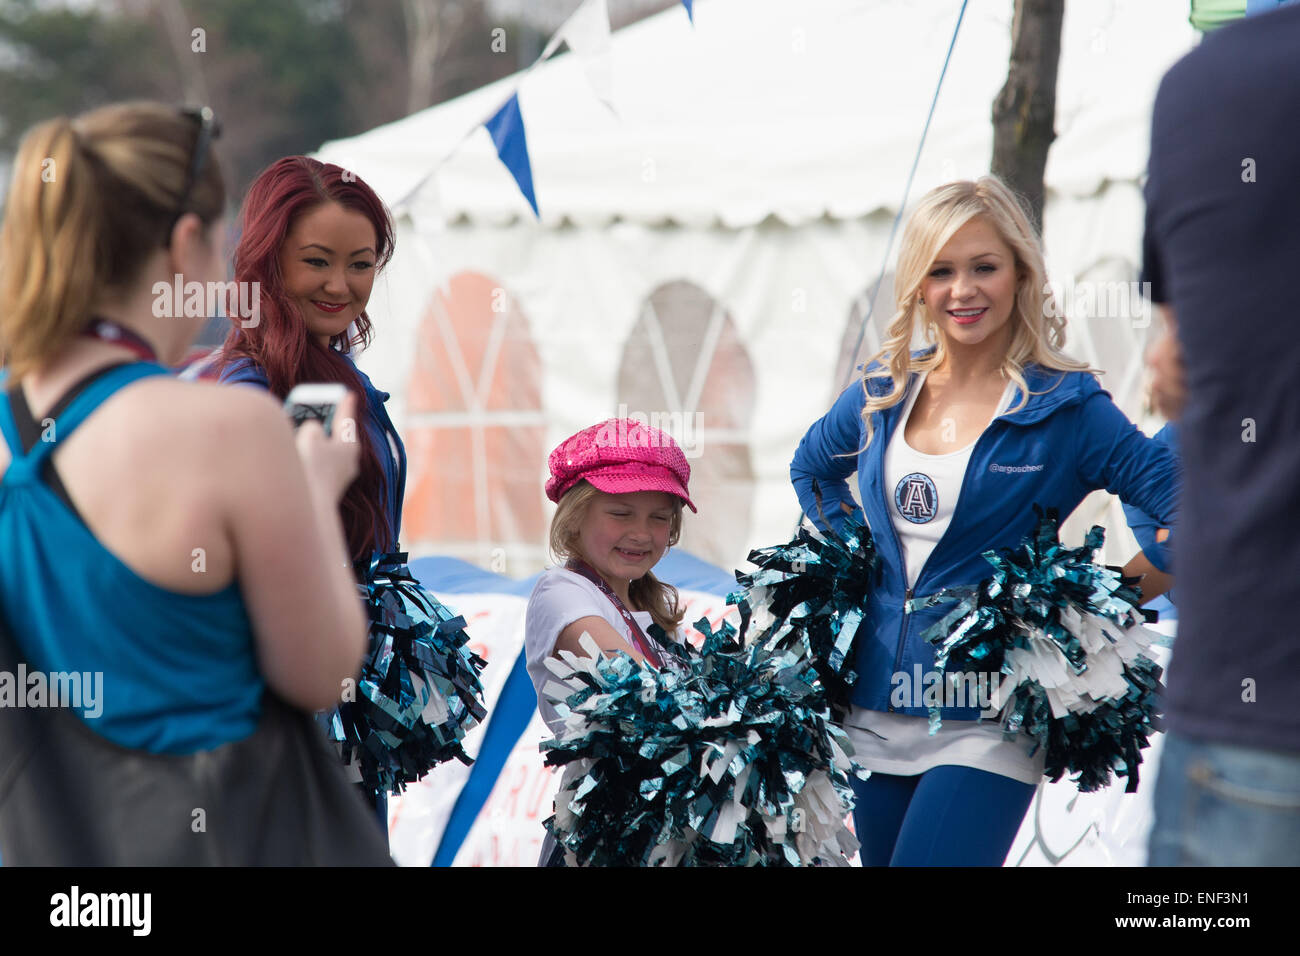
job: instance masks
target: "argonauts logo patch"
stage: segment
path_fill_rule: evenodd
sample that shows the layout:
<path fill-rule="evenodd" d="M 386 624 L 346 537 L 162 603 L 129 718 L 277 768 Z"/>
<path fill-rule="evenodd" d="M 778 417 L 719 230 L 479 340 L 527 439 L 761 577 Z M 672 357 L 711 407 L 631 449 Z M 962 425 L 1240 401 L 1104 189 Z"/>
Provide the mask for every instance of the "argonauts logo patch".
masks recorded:
<path fill-rule="evenodd" d="M 912 473 L 902 478 L 897 484 L 894 495 L 896 507 L 900 515 L 912 523 L 925 523 L 934 519 L 938 511 L 937 487 L 930 477 L 922 473 Z"/>

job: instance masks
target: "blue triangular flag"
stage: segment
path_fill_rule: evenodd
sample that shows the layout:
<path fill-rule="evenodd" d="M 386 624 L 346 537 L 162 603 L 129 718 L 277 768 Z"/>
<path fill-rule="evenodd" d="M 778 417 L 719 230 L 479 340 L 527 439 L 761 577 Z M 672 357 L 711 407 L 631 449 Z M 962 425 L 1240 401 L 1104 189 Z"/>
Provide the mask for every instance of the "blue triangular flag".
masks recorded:
<path fill-rule="evenodd" d="M 681 0 L 688 13 L 688 17 L 693 26 L 693 0 Z"/>
<path fill-rule="evenodd" d="M 535 214 L 539 217 L 538 205 L 535 197 L 524 124 L 516 92 L 484 125 L 490 134 L 500 159 L 511 173 Z"/>

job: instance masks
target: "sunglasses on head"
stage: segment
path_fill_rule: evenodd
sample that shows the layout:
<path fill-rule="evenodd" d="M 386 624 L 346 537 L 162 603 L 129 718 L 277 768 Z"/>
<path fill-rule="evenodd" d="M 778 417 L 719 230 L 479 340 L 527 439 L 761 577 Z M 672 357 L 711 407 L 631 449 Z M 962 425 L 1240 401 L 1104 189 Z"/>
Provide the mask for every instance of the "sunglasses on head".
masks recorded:
<path fill-rule="evenodd" d="M 213 140 L 221 135 L 221 124 L 211 107 L 202 107 L 185 107 L 180 110 L 181 115 L 194 121 L 197 126 L 196 138 L 180 199 L 174 216 L 168 228 L 166 241 L 169 241 L 171 232 L 179 218 L 186 212 L 193 190 L 203 170 Z"/>

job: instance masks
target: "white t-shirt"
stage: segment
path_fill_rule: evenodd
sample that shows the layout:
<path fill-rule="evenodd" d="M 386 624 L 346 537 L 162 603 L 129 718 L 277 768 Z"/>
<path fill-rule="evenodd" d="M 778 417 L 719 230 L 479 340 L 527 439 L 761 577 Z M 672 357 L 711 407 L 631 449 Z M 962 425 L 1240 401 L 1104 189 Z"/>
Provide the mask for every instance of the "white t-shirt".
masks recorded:
<path fill-rule="evenodd" d="M 898 537 L 906 566 L 908 587 L 914 586 L 924 564 L 948 527 L 959 495 L 975 441 L 958 450 L 938 455 L 926 454 L 912 449 L 905 439 L 906 425 L 929 371 L 921 374 L 906 402 L 884 456 L 885 486 L 890 497 L 887 505 L 891 520 Z M 1014 395 L 1015 385 L 1009 380 L 992 418 L 999 416 L 1009 407 Z"/>
<path fill-rule="evenodd" d="M 609 597 L 583 576 L 563 568 L 556 567 L 545 570 L 535 586 L 526 609 L 525 626 L 525 643 L 527 670 L 537 694 L 540 716 L 554 735 L 563 730 L 563 721 L 551 702 L 543 695 L 542 687 L 556 679 L 544 662 L 553 653 L 556 642 L 562 630 L 575 621 L 585 617 L 594 616 L 604 619 L 627 641 L 629 650 L 635 649 L 629 627 Z M 653 622 L 652 614 L 645 611 L 631 611 L 634 619 L 645 633 Z"/>

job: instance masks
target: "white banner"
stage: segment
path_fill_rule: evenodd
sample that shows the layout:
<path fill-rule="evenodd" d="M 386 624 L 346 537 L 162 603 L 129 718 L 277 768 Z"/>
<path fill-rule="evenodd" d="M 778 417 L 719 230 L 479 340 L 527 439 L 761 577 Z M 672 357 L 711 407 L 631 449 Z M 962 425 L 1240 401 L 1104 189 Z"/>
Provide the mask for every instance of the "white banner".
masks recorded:
<path fill-rule="evenodd" d="M 542 56 L 543 61 L 558 49 L 561 42 L 567 42 L 570 50 L 580 61 L 595 95 L 613 112 L 613 82 L 611 34 L 606 0 L 586 0 L 565 23 L 549 42 Z"/>

